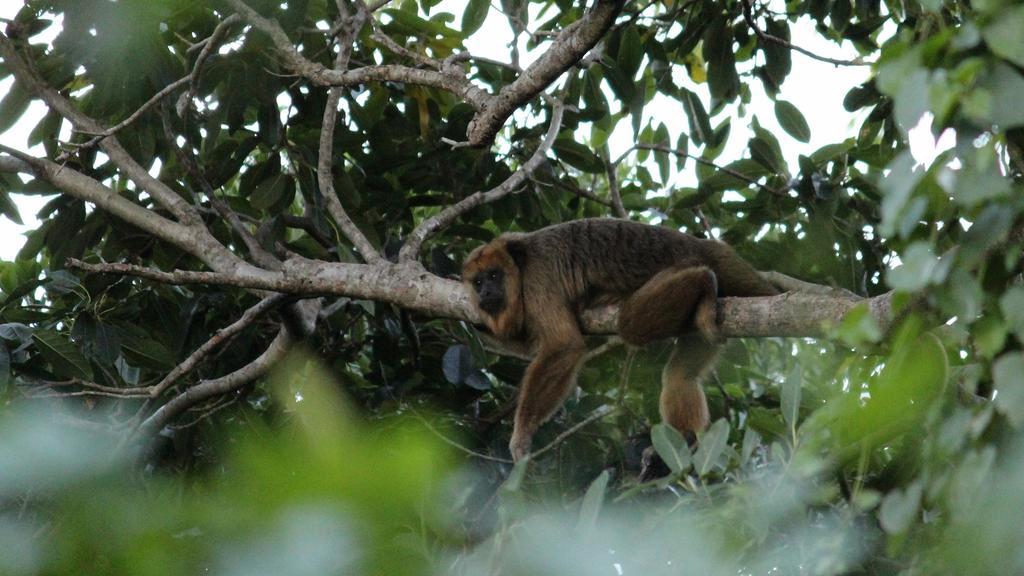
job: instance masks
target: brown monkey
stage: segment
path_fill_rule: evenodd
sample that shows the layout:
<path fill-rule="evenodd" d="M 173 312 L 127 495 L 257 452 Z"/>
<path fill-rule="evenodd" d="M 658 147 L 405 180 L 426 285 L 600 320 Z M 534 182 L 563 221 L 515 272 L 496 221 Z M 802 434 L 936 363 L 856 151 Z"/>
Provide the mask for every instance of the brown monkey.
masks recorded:
<path fill-rule="evenodd" d="M 508 233 L 473 251 L 464 263 L 462 279 L 491 332 L 499 339 L 529 344 L 535 355 L 521 383 L 510 448 L 515 461 L 528 454 L 533 433 L 556 411 L 573 388 L 586 350 L 576 315 L 588 306 L 621 303 L 618 323 L 619 335 L 629 344 L 642 345 L 658 339 L 680 336 L 663 373 L 660 412 L 662 419 L 684 433 L 692 434 L 707 427 L 709 417 L 701 381 L 713 364 L 718 352 L 717 296 L 768 296 L 779 292 L 723 242 L 701 239 L 675 230 L 616 219 L 587 219 L 554 225 L 531 233 Z"/>

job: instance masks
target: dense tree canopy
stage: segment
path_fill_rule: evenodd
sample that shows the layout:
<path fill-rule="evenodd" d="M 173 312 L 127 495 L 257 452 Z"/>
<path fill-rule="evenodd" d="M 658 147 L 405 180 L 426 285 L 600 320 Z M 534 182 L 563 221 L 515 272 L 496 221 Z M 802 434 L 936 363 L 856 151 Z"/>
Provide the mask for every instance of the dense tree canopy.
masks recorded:
<path fill-rule="evenodd" d="M 1024 194 L 1024 7 L 1006 0 L 581 1 L 559 0 L 354 0 L 28 0 L 0 35 L 0 73 L 10 88 L 0 101 L 0 132 L 25 123 L 31 102 L 46 106 L 25 142 L 0 143 L 0 217 L 19 223 L 22 194 L 48 198 L 16 259 L 0 266 L 0 573 L 535 574 L 1005 574 L 1023 571 L 1021 433 L 1024 417 Z M 467 251 L 501 233 L 596 216 L 632 219 L 726 241 L 788 292 L 776 297 L 723 300 L 722 329 L 731 340 L 707 389 L 713 423 L 693 449 L 657 419 L 657 385 L 667 346 L 628 350 L 614 335 L 615 308 L 589 311 L 580 319 L 592 346 L 576 392 L 539 434 L 528 466 L 508 459 L 509 413 L 528 356 L 481 335 L 457 276 Z M 855 134 L 794 156 L 790 143 L 809 143 L 816 128 L 782 92 L 791 71 L 814 61 L 866 74 L 842 101 Z M 953 145 L 922 164 L 907 145 L 913 128 L 952 138 Z M 671 473 L 663 479 L 637 482 L 639 452 L 652 443 Z M 473 40 L 499 30 L 515 39 L 501 61 L 472 53 Z M 801 39 L 817 35 L 828 51 L 809 50 Z"/>

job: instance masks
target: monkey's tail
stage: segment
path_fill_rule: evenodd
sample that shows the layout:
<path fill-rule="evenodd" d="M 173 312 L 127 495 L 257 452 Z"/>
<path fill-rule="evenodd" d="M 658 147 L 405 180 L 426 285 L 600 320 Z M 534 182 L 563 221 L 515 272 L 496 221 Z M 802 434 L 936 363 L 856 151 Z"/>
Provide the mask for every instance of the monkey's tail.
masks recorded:
<path fill-rule="evenodd" d="M 717 277 L 719 293 L 724 296 L 767 296 L 779 294 L 779 290 L 764 278 L 747 262 L 739 256 L 735 252 L 729 245 L 718 241 L 708 241 L 711 247 L 708 252 L 712 261 L 711 266 Z"/>
<path fill-rule="evenodd" d="M 699 335 L 690 335 L 676 339 L 671 355 L 663 371 L 659 409 L 662 420 L 680 431 L 692 442 L 696 433 L 705 429 L 709 422 L 709 413 L 702 383 L 715 364 L 719 353 L 720 346 L 710 342 Z"/>

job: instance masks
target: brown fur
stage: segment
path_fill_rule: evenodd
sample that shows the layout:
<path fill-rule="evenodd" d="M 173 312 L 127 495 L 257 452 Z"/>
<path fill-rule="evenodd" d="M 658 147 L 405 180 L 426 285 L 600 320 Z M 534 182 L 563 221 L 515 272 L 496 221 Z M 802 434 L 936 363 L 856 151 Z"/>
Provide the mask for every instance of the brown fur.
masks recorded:
<path fill-rule="evenodd" d="M 685 434 L 702 430 L 708 423 L 707 406 L 700 383 L 717 358 L 717 296 L 756 296 L 777 294 L 776 290 L 724 243 L 696 238 L 674 230 L 615 219 L 589 219 L 554 225 L 529 234 L 506 234 L 472 252 L 464 263 L 463 278 L 475 305 L 480 306 L 475 280 L 499 268 L 504 274 L 504 306 L 490 314 L 480 309 L 490 331 L 503 340 L 529 342 L 536 354 L 522 381 L 510 449 L 517 460 L 528 454 L 532 436 L 571 393 L 586 350 L 576 315 L 586 307 L 620 302 L 619 333 L 626 342 L 637 345 L 697 331 L 695 335 L 679 339 L 663 375 L 660 416 Z"/>

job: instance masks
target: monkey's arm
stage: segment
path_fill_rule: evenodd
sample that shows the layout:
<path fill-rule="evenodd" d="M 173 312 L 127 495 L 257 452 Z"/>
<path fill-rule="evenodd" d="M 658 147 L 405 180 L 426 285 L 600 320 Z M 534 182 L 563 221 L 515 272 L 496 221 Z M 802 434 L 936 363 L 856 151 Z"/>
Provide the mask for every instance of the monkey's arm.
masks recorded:
<path fill-rule="evenodd" d="M 521 384 L 510 449 L 514 460 L 518 461 L 529 453 L 532 437 L 536 431 L 559 407 L 575 386 L 577 374 L 586 353 L 586 348 L 575 317 L 565 305 L 558 303 L 543 304 L 536 300 L 531 303 L 545 314 L 531 318 L 537 334 L 536 356 L 527 369 Z"/>

